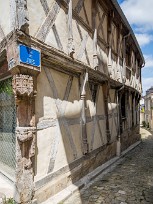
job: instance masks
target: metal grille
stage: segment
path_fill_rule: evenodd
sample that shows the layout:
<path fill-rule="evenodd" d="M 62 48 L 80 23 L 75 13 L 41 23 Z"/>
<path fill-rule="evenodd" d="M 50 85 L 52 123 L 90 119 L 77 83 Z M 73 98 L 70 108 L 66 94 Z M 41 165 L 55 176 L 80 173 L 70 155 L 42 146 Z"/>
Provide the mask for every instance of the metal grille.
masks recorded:
<path fill-rule="evenodd" d="M 15 137 L 16 117 L 16 113 L 15 100 L 12 89 L 12 79 L 10 78 L 3 81 L 0 81 L 0 170 L 2 170 L 10 174 L 12 169 L 15 169 Z"/>

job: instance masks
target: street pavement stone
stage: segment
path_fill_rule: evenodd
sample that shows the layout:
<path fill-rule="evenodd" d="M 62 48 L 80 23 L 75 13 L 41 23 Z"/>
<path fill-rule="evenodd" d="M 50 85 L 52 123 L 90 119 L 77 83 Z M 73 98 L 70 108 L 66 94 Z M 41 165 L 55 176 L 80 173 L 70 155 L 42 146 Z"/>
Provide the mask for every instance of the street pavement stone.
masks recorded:
<path fill-rule="evenodd" d="M 111 171 L 105 175 L 101 174 L 87 187 L 83 189 L 79 192 L 75 193 L 69 198 L 62 203 L 65 204 L 122 204 L 153 204 L 153 135 L 147 131 L 142 129 L 142 143 L 137 147 L 125 156 L 123 160 Z"/>

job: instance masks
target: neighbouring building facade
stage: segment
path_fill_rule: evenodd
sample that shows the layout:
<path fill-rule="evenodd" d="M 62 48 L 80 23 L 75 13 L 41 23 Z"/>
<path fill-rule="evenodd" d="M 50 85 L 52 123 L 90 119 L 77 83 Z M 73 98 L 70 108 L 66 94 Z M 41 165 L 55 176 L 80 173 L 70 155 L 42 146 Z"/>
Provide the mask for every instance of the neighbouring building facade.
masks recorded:
<path fill-rule="evenodd" d="M 144 101 L 144 97 L 142 97 L 140 101 L 140 125 L 141 127 L 144 126 L 145 116 L 145 108 Z"/>
<path fill-rule="evenodd" d="M 132 30 L 116 0 L 4 0 L 0 4 L 0 171 L 12 180 L 15 185 L 15 199 L 17 203 L 28 203 L 35 199 L 40 203 L 78 180 L 102 164 L 121 152 L 140 139 L 139 128 L 139 102 L 141 95 L 141 69 L 144 63 L 144 58 Z"/>
<path fill-rule="evenodd" d="M 153 87 L 149 88 L 146 92 L 146 94 L 144 98 L 144 111 L 145 109 L 144 114 L 144 119 L 146 127 L 151 128 L 149 129 L 153 130 Z"/>

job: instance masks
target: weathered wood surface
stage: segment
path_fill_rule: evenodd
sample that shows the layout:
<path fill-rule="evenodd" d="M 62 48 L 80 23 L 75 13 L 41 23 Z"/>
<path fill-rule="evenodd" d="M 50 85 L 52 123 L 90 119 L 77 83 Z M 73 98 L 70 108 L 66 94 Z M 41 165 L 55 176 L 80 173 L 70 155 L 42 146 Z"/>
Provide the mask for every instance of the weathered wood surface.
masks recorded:
<path fill-rule="evenodd" d="M 49 32 L 54 24 L 55 21 L 59 12 L 61 7 L 60 4 L 59 0 L 57 0 L 52 7 L 47 16 L 45 20 L 41 26 L 40 27 L 35 37 L 44 42 Z M 46 11 L 47 13 L 47 10 Z"/>
<path fill-rule="evenodd" d="M 17 21 L 16 23 L 17 18 L 17 14 L 16 1 L 14 0 L 10 0 L 10 26 L 11 30 L 15 30 L 13 29 L 17 27 Z"/>
<path fill-rule="evenodd" d="M 77 56 L 78 61 L 79 59 L 80 61 L 86 49 L 87 39 L 88 41 L 89 34 L 87 33 L 83 38 L 82 43 L 81 41 L 81 45 Z"/>
<path fill-rule="evenodd" d="M 84 0 L 78 0 L 78 2 L 75 8 L 75 11 L 79 14 L 83 6 L 84 2 Z"/>
<path fill-rule="evenodd" d="M 29 22 L 28 12 L 27 5 L 27 0 L 16 0 L 17 17 L 18 30 L 19 29 L 25 32 L 28 32 Z"/>
<path fill-rule="evenodd" d="M 67 101 L 70 93 L 73 81 L 73 76 L 69 76 L 69 77 L 66 88 L 63 100 L 66 100 Z"/>
<path fill-rule="evenodd" d="M 48 0 L 40 0 L 41 3 L 46 15 L 47 16 L 49 12 L 49 7 L 47 1 Z"/>
<path fill-rule="evenodd" d="M 0 24 L 0 38 L 3 39 L 5 38 L 5 35 L 3 30 Z"/>
<path fill-rule="evenodd" d="M 73 40 L 73 36 L 72 21 L 72 0 L 69 0 L 68 9 L 68 53 L 72 58 L 74 53 L 75 53 L 75 49 Z"/>

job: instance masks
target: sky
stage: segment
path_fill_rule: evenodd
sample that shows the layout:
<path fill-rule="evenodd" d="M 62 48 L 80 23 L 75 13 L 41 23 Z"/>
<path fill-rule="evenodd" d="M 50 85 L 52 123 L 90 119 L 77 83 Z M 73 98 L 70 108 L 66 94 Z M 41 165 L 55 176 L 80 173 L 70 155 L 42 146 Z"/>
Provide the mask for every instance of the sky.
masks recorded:
<path fill-rule="evenodd" d="M 144 57 L 146 63 L 144 68 L 142 68 L 142 77 L 143 95 L 145 95 L 145 91 L 152 86 L 153 86 L 153 0 L 117 0 L 120 5 L 132 28 L 135 34 L 143 53 Z"/>

